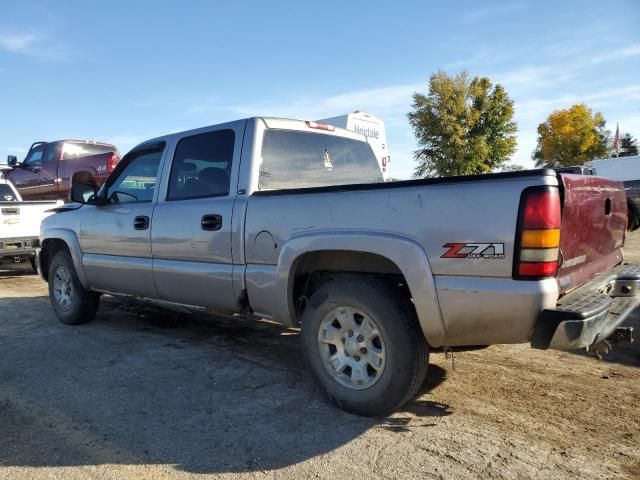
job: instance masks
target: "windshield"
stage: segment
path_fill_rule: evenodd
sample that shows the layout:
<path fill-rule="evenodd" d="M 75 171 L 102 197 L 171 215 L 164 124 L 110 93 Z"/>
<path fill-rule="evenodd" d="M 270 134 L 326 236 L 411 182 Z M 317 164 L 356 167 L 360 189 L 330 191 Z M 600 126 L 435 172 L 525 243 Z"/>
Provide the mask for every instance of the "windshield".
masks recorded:
<path fill-rule="evenodd" d="M 265 131 L 262 149 L 262 162 L 260 170 L 259 190 L 302 188 L 352 184 L 383 182 L 383 178 L 376 158 L 369 144 L 363 141 L 331 135 L 298 131 L 273 129 Z"/>
<path fill-rule="evenodd" d="M 9 185 L 5 184 L 0 184 L 0 202 L 7 202 L 18 201 L 14 191 L 13 191 Z"/>

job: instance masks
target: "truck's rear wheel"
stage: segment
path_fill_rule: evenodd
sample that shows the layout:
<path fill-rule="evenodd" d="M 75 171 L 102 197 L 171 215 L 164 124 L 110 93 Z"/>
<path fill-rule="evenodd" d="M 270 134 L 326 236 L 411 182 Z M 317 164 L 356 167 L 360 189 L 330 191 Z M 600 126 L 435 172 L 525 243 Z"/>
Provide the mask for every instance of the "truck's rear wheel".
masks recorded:
<path fill-rule="evenodd" d="M 60 321 L 66 324 L 75 325 L 86 323 L 93 319 L 99 306 L 99 294 L 86 290 L 79 280 L 70 255 L 67 250 L 60 250 L 54 256 L 50 264 L 48 280 L 50 299 L 55 312 Z"/>
<path fill-rule="evenodd" d="M 311 297 L 302 320 L 302 343 L 303 355 L 315 378 L 324 388 L 332 400 L 343 409 L 360 415 L 373 416 L 389 414 L 414 396 L 424 381 L 428 364 L 428 347 L 417 321 L 411 303 L 393 286 L 372 277 L 345 274 L 323 284 Z"/>

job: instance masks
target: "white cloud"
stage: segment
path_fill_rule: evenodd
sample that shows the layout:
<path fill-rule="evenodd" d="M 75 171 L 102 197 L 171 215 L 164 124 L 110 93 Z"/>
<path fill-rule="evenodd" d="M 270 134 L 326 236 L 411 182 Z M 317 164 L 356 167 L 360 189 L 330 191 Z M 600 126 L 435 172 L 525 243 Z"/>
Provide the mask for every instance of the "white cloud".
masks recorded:
<path fill-rule="evenodd" d="M 607 62 L 621 59 L 625 59 L 631 57 L 640 55 L 640 44 L 635 44 L 624 48 L 618 49 L 612 49 L 605 53 L 591 57 L 587 63 L 593 65 L 595 65 Z"/>
<path fill-rule="evenodd" d="M 52 61 L 66 60 L 73 56 L 77 53 L 65 45 L 59 40 L 43 32 L 32 32 L 20 33 L 13 30 L 0 28 L 0 51 L 4 51 L 13 54 L 26 55 Z"/>
<path fill-rule="evenodd" d="M 36 40 L 36 36 L 30 33 L 24 34 L 15 34 L 4 32 L 0 32 L 0 49 L 13 53 L 27 53 Z"/>

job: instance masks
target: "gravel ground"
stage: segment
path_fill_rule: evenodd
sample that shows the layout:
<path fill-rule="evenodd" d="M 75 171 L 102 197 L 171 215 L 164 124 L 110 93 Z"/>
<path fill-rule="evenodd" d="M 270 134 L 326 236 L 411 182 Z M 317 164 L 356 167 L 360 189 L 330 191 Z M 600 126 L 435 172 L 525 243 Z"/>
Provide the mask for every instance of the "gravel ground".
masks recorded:
<path fill-rule="evenodd" d="M 297 332 L 266 322 L 249 322 L 164 310 L 136 301 L 104 297 L 97 319 L 88 325 L 70 328 L 59 323 L 51 310 L 45 285 L 25 268 L 0 270 L 0 479 L 65 478 L 87 479 L 198 478 L 214 474 L 224 478 L 550 478 L 640 478 L 640 343 L 618 347 L 602 361 L 583 352 L 569 353 L 531 350 L 527 345 L 499 346 L 455 355 L 455 366 L 442 354 L 432 354 L 429 376 L 418 398 L 389 418 L 373 420 L 347 414 L 329 405 L 302 367 Z M 640 233 L 628 237 L 628 261 L 640 261 Z M 640 313 L 630 321 L 640 326 Z"/>

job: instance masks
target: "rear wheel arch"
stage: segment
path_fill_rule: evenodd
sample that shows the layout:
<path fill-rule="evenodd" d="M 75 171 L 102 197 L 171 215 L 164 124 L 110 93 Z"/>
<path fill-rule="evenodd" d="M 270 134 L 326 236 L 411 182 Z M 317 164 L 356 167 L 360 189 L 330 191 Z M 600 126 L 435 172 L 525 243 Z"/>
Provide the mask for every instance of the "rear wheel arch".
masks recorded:
<path fill-rule="evenodd" d="M 348 250 L 319 250 L 304 253 L 296 258 L 290 270 L 288 286 L 288 298 L 290 311 L 295 313 L 296 322 L 300 322 L 305 306 L 300 304 L 307 299 L 324 283 L 339 275 L 377 277 L 382 281 L 407 285 L 403 273 L 397 265 L 386 257 L 374 253 Z M 406 286 L 406 293 L 410 297 L 411 293 Z"/>
<path fill-rule="evenodd" d="M 83 183 L 97 187 L 98 185 L 97 179 L 95 175 L 88 171 L 80 171 L 74 173 L 71 179 L 71 187 L 79 183 Z"/>
<path fill-rule="evenodd" d="M 338 257 L 344 259 L 353 255 L 354 259 L 344 263 L 336 262 L 343 268 L 331 269 L 330 273 L 351 273 L 379 275 L 395 281 L 406 289 L 414 307 L 423 333 L 432 347 L 438 347 L 443 344 L 445 336 L 445 328 L 437 297 L 435 282 L 427 256 L 422 247 L 411 239 L 382 233 L 374 234 L 363 232 L 329 232 L 324 234 L 296 237 L 283 245 L 278 262 L 278 274 L 283 302 L 280 303 L 280 316 L 288 323 L 294 325 L 298 323 L 301 313 L 296 311 L 296 299 L 293 294 L 298 293 L 301 266 L 304 270 L 309 258 L 313 259 L 311 263 L 325 263 L 316 259 L 339 252 Z M 354 268 L 362 263 L 361 259 L 372 259 L 376 268 Z"/>

